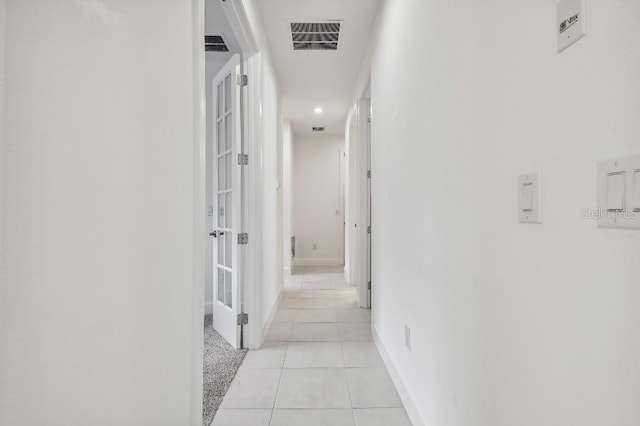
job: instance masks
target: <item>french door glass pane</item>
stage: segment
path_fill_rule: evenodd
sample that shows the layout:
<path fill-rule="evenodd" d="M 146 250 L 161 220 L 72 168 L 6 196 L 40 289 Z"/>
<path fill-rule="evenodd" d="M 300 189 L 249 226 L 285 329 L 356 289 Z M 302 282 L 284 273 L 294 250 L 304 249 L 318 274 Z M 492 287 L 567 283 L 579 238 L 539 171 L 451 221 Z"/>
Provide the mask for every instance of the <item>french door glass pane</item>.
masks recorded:
<path fill-rule="evenodd" d="M 231 75 L 228 75 L 225 79 L 225 112 L 229 111 L 231 108 L 231 87 L 232 89 L 231 80 Z"/>
<path fill-rule="evenodd" d="M 217 123 L 217 146 L 218 154 L 222 154 L 226 149 L 226 145 L 227 143 L 225 139 L 226 137 L 225 128 L 224 124 L 225 122 L 224 118 L 218 122 Z"/>
<path fill-rule="evenodd" d="M 218 194 L 218 227 L 221 228 L 225 228 L 225 212 L 226 208 L 225 203 L 225 196 L 224 194 L 220 194 L 219 196 Z"/>
<path fill-rule="evenodd" d="M 225 235 L 219 232 L 219 234 L 217 238 L 218 246 L 218 259 L 217 261 L 219 265 L 223 265 L 225 264 L 224 260 L 225 252 Z"/>
<path fill-rule="evenodd" d="M 217 292 L 217 300 L 222 303 L 225 303 L 225 272 L 223 269 L 217 268 L 218 273 Z"/>
<path fill-rule="evenodd" d="M 225 228 L 231 229 L 232 227 L 232 193 L 227 193 L 225 196 L 226 214 Z"/>
<path fill-rule="evenodd" d="M 232 266 L 232 257 L 233 259 L 232 250 L 232 240 L 233 240 L 231 232 L 226 232 L 228 233 L 225 233 L 225 266 L 231 268 Z"/>
<path fill-rule="evenodd" d="M 233 307 L 232 298 L 232 277 L 231 272 L 225 271 L 225 305 L 231 308 Z"/>
<path fill-rule="evenodd" d="M 226 144 L 226 150 L 232 150 L 233 134 L 232 136 L 233 124 L 233 116 L 234 115 L 230 114 L 225 118 Z"/>
<path fill-rule="evenodd" d="M 231 190 L 232 180 L 232 174 L 233 170 L 232 161 L 232 154 L 228 153 L 230 154 L 226 154 L 226 165 L 225 169 L 226 173 L 226 184 L 225 189 L 229 190 L 230 188 Z"/>
<path fill-rule="evenodd" d="M 217 88 L 217 118 L 221 117 L 223 114 L 225 110 L 224 109 L 224 95 L 223 91 L 224 91 L 223 85 L 224 84 L 220 83 Z"/>
<path fill-rule="evenodd" d="M 225 156 L 221 156 L 223 157 L 218 158 L 218 190 L 222 192 L 225 188 L 226 184 L 225 179 L 226 175 L 225 168 Z"/>

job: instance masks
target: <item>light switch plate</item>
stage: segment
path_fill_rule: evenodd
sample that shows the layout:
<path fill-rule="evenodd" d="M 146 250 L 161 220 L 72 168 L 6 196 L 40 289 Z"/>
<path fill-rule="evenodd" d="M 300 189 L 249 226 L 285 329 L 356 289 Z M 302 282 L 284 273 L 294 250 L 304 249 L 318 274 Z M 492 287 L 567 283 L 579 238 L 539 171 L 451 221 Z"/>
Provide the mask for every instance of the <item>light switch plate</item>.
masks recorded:
<path fill-rule="evenodd" d="M 541 214 L 541 207 L 540 172 L 539 171 L 528 174 L 518 176 L 518 215 L 520 223 L 529 223 L 540 224 L 542 223 Z"/>
<path fill-rule="evenodd" d="M 640 155 L 603 161 L 598 163 L 597 190 L 597 219 L 599 227 L 610 228 L 640 229 Z"/>
<path fill-rule="evenodd" d="M 585 8 L 585 4 L 584 0 L 556 0 L 556 4 L 557 26 L 556 25 L 558 52 L 562 52 L 586 35 Z"/>

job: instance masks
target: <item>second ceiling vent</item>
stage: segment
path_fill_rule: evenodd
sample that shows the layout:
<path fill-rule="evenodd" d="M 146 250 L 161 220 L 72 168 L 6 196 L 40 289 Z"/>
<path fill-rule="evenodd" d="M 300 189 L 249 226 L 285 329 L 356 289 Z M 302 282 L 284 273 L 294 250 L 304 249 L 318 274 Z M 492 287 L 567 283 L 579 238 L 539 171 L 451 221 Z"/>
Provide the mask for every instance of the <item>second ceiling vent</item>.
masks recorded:
<path fill-rule="evenodd" d="M 319 50 L 338 51 L 340 40 L 340 32 L 342 24 L 340 21 L 323 21 L 321 22 L 291 22 L 291 29 L 293 48 L 295 51 L 304 50 Z"/>

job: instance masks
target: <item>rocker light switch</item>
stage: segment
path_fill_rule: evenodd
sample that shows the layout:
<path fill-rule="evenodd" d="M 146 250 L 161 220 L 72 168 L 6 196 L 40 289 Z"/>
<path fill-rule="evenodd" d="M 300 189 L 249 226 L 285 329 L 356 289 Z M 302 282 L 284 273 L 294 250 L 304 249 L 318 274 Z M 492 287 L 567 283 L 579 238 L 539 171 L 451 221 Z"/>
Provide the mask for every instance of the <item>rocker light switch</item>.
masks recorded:
<path fill-rule="evenodd" d="M 519 223 L 542 223 L 541 218 L 541 210 L 540 173 L 538 172 L 519 176 L 518 181 L 518 207 Z"/>
<path fill-rule="evenodd" d="M 607 186 L 606 207 L 608 211 L 613 212 L 623 211 L 625 207 L 626 177 L 625 172 L 617 172 L 607 174 Z"/>
<path fill-rule="evenodd" d="M 522 204 L 521 209 L 526 212 L 531 212 L 533 209 L 533 200 L 532 183 L 525 183 L 522 187 Z"/>

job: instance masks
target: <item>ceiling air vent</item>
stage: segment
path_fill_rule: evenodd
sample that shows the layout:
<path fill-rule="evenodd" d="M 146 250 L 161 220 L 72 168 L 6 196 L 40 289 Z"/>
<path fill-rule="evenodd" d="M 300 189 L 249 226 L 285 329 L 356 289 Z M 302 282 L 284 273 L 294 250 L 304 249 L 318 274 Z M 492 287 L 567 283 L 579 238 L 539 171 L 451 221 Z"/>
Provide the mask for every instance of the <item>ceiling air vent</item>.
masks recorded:
<path fill-rule="evenodd" d="M 304 50 L 314 50 L 337 51 L 339 46 L 341 25 L 341 21 L 326 21 L 324 22 L 291 22 L 291 29 L 293 48 L 295 51 Z"/>
<path fill-rule="evenodd" d="M 213 35 L 211 36 L 205 36 L 205 51 L 210 52 L 228 52 L 229 50 L 226 44 L 221 36 L 217 35 Z"/>
<path fill-rule="evenodd" d="M 315 132 L 323 132 L 325 131 L 325 127 L 312 127 L 312 131 Z"/>

